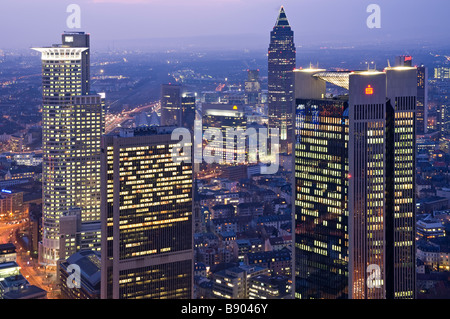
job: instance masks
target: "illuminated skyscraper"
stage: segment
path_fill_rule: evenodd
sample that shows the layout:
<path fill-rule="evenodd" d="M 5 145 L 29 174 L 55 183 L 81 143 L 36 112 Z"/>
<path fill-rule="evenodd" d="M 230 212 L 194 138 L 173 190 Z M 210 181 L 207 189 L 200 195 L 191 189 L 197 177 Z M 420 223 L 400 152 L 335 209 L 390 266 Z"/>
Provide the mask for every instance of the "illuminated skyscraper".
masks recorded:
<path fill-rule="evenodd" d="M 348 298 L 348 178 L 348 97 L 325 98 L 326 81 L 311 74 L 326 70 L 295 70 L 296 96 L 295 188 L 295 269 L 296 287 L 295 297 L 302 299 L 325 299 Z"/>
<path fill-rule="evenodd" d="M 302 70 L 296 78 L 297 104 L 296 183 L 296 297 L 301 298 L 341 298 L 368 299 L 399 298 L 414 298 L 415 290 L 415 195 L 415 119 L 417 84 L 417 68 L 405 67 L 387 68 L 383 71 L 329 72 L 322 70 Z M 325 82 L 330 82 L 349 90 L 346 97 L 330 99 L 325 98 Z"/>
<path fill-rule="evenodd" d="M 223 143 L 219 142 L 215 142 L 218 137 L 214 137 L 205 147 L 210 154 L 217 152 L 217 154 L 222 154 L 223 160 L 223 164 L 233 164 L 238 163 L 242 164 L 247 161 L 246 142 L 246 136 L 243 135 L 232 137 L 231 145 L 228 145 L 227 134 L 233 134 L 233 130 L 240 130 L 245 131 L 247 128 L 247 121 L 244 110 L 242 105 L 222 104 L 202 104 L 203 120 L 203 128 L 204 132 L 213 129 L 221 132 Z"/>
<path fill-rule="evenodd" d="M 417 67 L 417 102 L 416 119 L 417 135 L 419 135 L 427 133 L 428 111 L 428 68 L 423 65 Z"/>
<path fill-rule="evenodd" d="M 280 152 L 292 152 L 294 117 L 294 77 L 293 73 L 296 63 L 296 51 L 294 43 L 294 35 L 288 21 L 283 7 L 281 7 L 276 23 L 271 33 L 271 38 L 268 53 L 268 106 L 269 128 L 279 128 L 280 140 Z"/>
<path fill-rule="evenodd" d="M 386 291 L 386 298 L 393 299 L 415 298 L 416 286 L 416 248 L 415 244 L 416 206 L 415 193 L 416 177 L 416 135 L 417 85 L 417 67 L 394 67 L 385 69 L 386 77 L 387 96 L 386 111 L 386 180 L 385 184 L 386 190 L 386 218 L 385 222 L 386 232 L 386 279 L 385 283 Z"/>
<path fill-rule="evenodd" d="M 178 143 L 170 139 L 174 127 L 157 126 L 133 130 L 124 130 L 115 135 L 106 135 L 103 140 L 102 149 L 103 154 L 102 161 L 102 195 L 102 259 L 101 299 L 178 299 L 192 298 L 193 275 L 192 164 L 185 161 L 175 163 L 172 159 L 172 147 Z"/>
<path fill-rule="evenodd" d="M 428 110 L 428 68 L 423 65 L 419 65 L 421 66 L 417 66 L 417 98 L 416 121 L 416 134 L 419 135 L 425 134 L 427 132 Z M 395 62 L 395 67 L 412 67 L 412 56 L 397 56 Z"/>
<path fill-rule="evenodd" d="M 104 115 L 103 100 L 104 96 L 90 93 L 89 62 L 89 35 L 82 32 L 62 34 L 62 44 L 49 47 L 33 48 L 41 53 L 43 80 L 43 109 L 42 113 L 43 147 L 43 238 L 39 251 L 40 262 L 49 265 L 55 265 L 59 257 L 59 217 L 75 208 L 81 209 L 81 223 L 88 223 L 98 222 L 100 218 L 100 142 L 104 127 Z"/>

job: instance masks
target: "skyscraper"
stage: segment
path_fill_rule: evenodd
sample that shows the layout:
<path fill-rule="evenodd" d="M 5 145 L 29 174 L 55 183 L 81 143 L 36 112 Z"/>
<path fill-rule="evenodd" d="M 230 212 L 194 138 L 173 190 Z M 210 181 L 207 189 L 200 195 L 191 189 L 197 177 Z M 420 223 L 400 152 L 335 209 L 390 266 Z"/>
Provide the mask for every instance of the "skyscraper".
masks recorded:
<path fill-rule="evenodd" d="M 386 140 L 385 144 L 386 150 L 386 219 L 385 223 L 386 231 L 386 299 L 405 299 L 415 298 L 416 288 L 416 248 L 415 244 L 416 206 L 415 190 L 416 180 L 416 133 L 417 87 L 417 75 L 418 71 L 416 67 L 394 67 L 385 69 L 386 77 L 387 96 L 386 109 Z"/>
<path fill-rule="evenodd" d="M 416 134 L 419 135 L 425 134 L 427 132 L 428 110 L 428 68 L 423 65 L 419 65 L 421 66 L 417 66 L 417 98 L 416 121 Z M 401 55 L 403 56 L 397 56 L 395 60 L 395 67 L 412 67 L 413 65 L 411 56 Z"/>
<path fill-rule="evenodd" d="M 427 133 L 428 111 L 428 68 L 423 65 L 417 67 L 417 101 L 416 119 L 417 135 L 421 135 Z"/>
<path fill-rule="evenodd" d="M 260 102 L 261 86 L 259 76 L 259 70 L 248 70 L 248 75 L 247 80 L 245 83 L 245 90 L 247 98 L 247 104 L 249 104 L 255 108 Z"/>
<path fill-rule="evenodd" d="M 222 135 L 222 143 L 215 138 L 208 142 L 205 148 L 211 154 L 217 154 L 217 159 L 221 157 L 221 164 L 243 164 L 247 162 L 246 139 L 246 135 L 240 135 L 235 137 L 237 138 L 231 136 L 233 130 L 241 130 L 245 131 L 247 128 L 247 121 L 244 110 L 242 105 L 222 104 L 203 104 L 202 106 L 203 118 L 203 131 L 205 132 L 212 129 L 219 131 Z M 227 144 L 231 141 L 231 145 Z"/>
<path fill-rule="evenodd" d="M 181 85 L 177 84 L 161 84 L 161 126 L 171 126 L 173 125 L 178 126 L 182 126 L 182 108 L 181 106 L 182 102 L 182 98 Z"/>
<path fill-rule="evenodd" d="M 415 119 L 417 84 L 417 68 L 404 66 L 388 68 L 382 71 L 328 72 L 321 70 L 304 70 L 296 83 L 297 99 L 296 192 L 296 252 L 297 298 L 349 298 L 359 299 L 414 298 L 415 292 L 415 196 Z M 325 88 L 322 81 L 336 84 L 348 90 L 348 96 L 325 99 Z"/>
<path fill-rule="evenodd" d="M 193 275 L 192 164 L 185 159 L 181 162 L 174 162 L 171 153 L 177 142 L 171 140 L 172 127 L 155 126 L 133 130 L 123 130 L 118 134 L 104 136 L 102 147 L 102 181 L 105 186 L 102 190 L 102 252 L 101 256 L 102 264 L 101 299 L 169 299 L 192 298 Z"/>
<path fill-rule="evenodd" d="M 33 48 L 41 53 L 43 80 L 42 84 L 43 92 L 43 117 L 42 121 L 43 143 L 43 238 L 39 251 L 40 262 L 49 265 L 55 265 L 59 257 L 59 217 L 75 208 L 81 209 L 81 223 L 89 223 L 99 221 L 100 215 L 100 142 L 104 124 L 104 115 L 103 100 L 104 96 L 90 93 L 89 62 L 89 35 L 82 32 L 72 32 L 62 34 L 62 44 L 49 47 Z"/>
<path fill-rule="evenodd" d="M 294 35 L 285 13 L 284 8 L 281 7 L 276 23 L 270 35 L 270 43 L 268 51 L 268 106 L 269 128 L 279 128 L 280 140 L 280 152 L 292 152 L 294 117 L 294 77 L 293 73 L 296 63 L 296 51 L 294 43 Z"/>
<path fill-rule="evenodd" d="M 301 299 L 339 299 L 348 297 L 348 173 L 348 101 L 347 97 L 324 98 L 326 80 L 311 75 L 323 70 L 295 69 L 296 98 L 295 186 L 295 269 L 296 287 L 295 297 Z"/>
<path fill-rule="evenodd" d="M 192 95 L 188 95 L 186 93 L 182 95 L 181 104 L 181 125 L 186 128 L 192 131 L 194 130 L 194 123 L 196 116 L 196 97 Z"/>

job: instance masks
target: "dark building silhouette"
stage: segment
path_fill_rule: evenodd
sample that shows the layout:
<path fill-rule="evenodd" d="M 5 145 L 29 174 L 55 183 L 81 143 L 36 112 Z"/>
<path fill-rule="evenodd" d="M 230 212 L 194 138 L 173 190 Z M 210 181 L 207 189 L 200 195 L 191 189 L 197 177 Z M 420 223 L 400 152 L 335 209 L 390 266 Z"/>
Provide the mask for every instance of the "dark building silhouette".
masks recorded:
<path fill-rule="evenodd" d="M 195 116 L 196 108 L 196 98 L 195 96 L 183 95 L 181 101 L 181 125 L 186 128 L 192 131 L 193 131 L 194 127 Z"/>
<path fill-rule="evenodd" d="M 182 98 L 181 85 L 175 84 L 162 84 L 161 87 L 161 119 L 160 117 L 161 126 L 176 126 L 180 127 L 182 124 L 182 111 L 181 107 L 182 103 Z"/>

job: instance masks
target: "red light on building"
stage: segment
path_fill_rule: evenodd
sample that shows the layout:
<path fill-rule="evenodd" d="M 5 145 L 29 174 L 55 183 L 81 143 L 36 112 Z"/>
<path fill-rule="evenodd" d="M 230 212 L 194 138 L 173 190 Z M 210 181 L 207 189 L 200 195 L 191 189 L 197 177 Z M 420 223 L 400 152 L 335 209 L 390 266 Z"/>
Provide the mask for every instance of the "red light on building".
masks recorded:
<path fill-rule="evenodd" d="M 372 89 L 371 85 L 367 85 L 369 86 L 365 89 L 365 94 L 368 95 L 372 95 L 374 92 L 373 87 Z"/>

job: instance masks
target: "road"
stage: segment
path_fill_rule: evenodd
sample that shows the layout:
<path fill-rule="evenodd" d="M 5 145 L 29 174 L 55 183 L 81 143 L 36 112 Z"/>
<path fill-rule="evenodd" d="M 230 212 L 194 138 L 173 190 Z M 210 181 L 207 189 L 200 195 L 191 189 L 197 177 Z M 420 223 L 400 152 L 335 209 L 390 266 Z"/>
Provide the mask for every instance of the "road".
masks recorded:
<path fill-rule="evenodd" d="M 19 222 L 21 223 L 8 225 L 8 224 L 4 222 L 0 222 L 0 244 L 8 243 L 11 242 L 17 245 L 17 242 L 15 242 L 14 233 L 14 231 L 24 225 L 25 222 L 23 220 Z"/>
<path fill-rule="evenodd" d="M 48 292 L 47 298 L 52 299 L 57 297 L 57 293 L 53 293 L 55 286 L 48 276 L 49 275 L 53 278 L 55 278 L 55 269 L 47 269 L 44 267 L 39 265 L 35 259 L 31 258 L 28 251 L 24 250 L 19 244 L 16 237 L 16 231 L 22 229 L 22 230 L 27 226 L 27 222 L 21 219 L 20 223 L 9 225 L 3 222 L 0 222 L 0 243 L 6 243 L 10 242 L 16 245 L 16 254 L 17 256 L 16 261 L 20 268 L 21 273 L 28 281 L 32 285 L 38 286 Z"/>
<path fill-rule="evenodd" d="M 137 107 L 131 110 L 125 111 L 125 110 L 120 113 L 116 114 L 107 114 L 105 124 L 105 133 L 107 134 L 126 121 L 134 119 L 134 116 L 141 112 L 146 111 L 156 111 L 160 109 L 160 104 L 158 101 L 150 104 Z"/>

